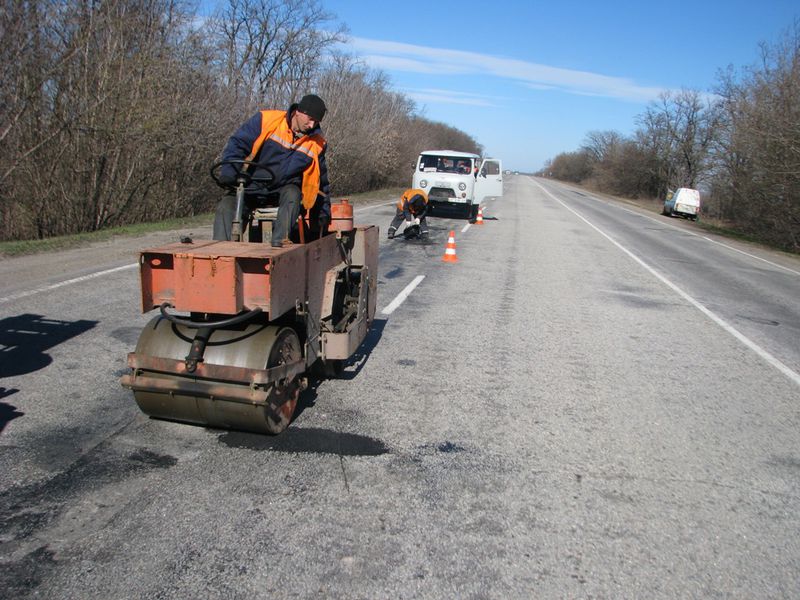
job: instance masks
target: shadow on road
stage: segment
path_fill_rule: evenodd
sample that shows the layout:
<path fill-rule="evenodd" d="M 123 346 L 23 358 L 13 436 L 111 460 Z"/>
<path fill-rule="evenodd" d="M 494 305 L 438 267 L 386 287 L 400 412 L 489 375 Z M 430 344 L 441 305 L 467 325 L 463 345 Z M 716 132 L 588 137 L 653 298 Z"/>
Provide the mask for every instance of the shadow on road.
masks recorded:
<path fill-rule="evenodd" d="M 357 376 L 367 361 L 372 350 L 377 346 L 387 322 L 385 319 L 375 319 L 361 344 L 350 358 L 342 366 L 342 370 L 336 379 L 352 380 Z M 324 378 L 318 377 L 312 373 L 308 382 L 308 388 L 301 393 L 293 418 L 294 422 L 306 409 L 314 406 L 317 396 L 317 389 Z"/>
<path fill-rule="evenodd" d="M 19 412 L 15 406 L 8 404 L 4 402 L 0 402 L 0 433 L 2 433 L 8 423 L 16 418 L 24 415 L 26 413 Z M 4 397 L 6 395 L 11 395 L 6 392 L 14 392 L 17 390 L 6 390 L 6 388 L 0 388 L 0 397 Z"/>
<path fill-rule="evenodd" d="M 259 450 L 271 450 L 294 453 L 304 452 L 334 454 L 342 456 L 375 456 L 388 453 L 389 449 L 382 441 L 353 433 L 339 432 L 316 428 L 300 428 L 291 426 L 279 436 L 268 436 L 236 431 L 223 432 L 220 436 L 219 441 L 231 447 Z M 356 352 L 344 363 L 342 371 L 336 379 L 352 379 L 358 376 L 373 349 L 377 346 L 387 322 L 383 319 L 373 321 L 370 329 Z M 292 421 L 294 423 L 305 410 L 314 406 L 317 396 L 317 389 L 324 379 L 313 375 L 309 377 L 309 387 L 301 393 Z"/>
<path fill-rule="evenodd" d="M 222 434 L 218 441 L 230 447 L 261 451 L 270 450 L 291 453 L 305 453 L 328 454 L 343 456 L 377 456 L 389 453 L 390 449 L 381 440 L 357 434 L 345 432 L 340 432 L 317 428 L 295 428 L 291 427 L 278 436 L 267 436 L 233 431 Z"/>
<path fill-rule="evenodd" d="M 99 322 L 95 321 L 81 320 L 74 322 L 50 319 L 41 315 L 31 314 L 23 314 L 6 318 L 0 321 L 0 378 L 30 373 L 48 366 L 53 360 L 45 351 L 93 328 Z"/>
<path fill-rule="evenodd" d="M 349 380 L 354 379 L 360 372 L 366 363 L 372 350 L 376 347 L 382 336 L 382 333 L 387 323 L 387 319 L 374 319 L 364 339 L 353 355 L 347 361 L 344 366 L 344 372 L 337 378 Z"/>

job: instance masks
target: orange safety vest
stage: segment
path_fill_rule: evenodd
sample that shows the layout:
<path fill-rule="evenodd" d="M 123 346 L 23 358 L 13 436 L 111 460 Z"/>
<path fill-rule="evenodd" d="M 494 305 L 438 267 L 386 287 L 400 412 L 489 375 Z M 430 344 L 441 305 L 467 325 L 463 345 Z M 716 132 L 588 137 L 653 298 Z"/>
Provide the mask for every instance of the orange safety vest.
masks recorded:
<path fill-rule="evenodd" d="M 397 208 L 402 211 L 407 203 L 409 203 L 412 198 L 417 195 L 421 195 L 426 205 L 428 202 L 428 198 L 426 192 L 420 189 L 409 188 L 402 195 L 400 199 L 397 204 Z"/>
<path fill-rule="evenodd" d="M 326 141 L 320 134 L 305 135 L 296 141 L 286 117 L 286 111 L 276 110 L 260 110 L 262 116 L 261 133 L 254 143 L 251 151 L 245 160 L 252 161 L 267 139 L 276 143 L 289 150 L 303 153 L 311 159 L 310 163 L 303 172 L 302 189 L 302 203 L 307 211 L 314 206 L 320 187 L 320 174 L 319 157 L 326 147 Z"/>

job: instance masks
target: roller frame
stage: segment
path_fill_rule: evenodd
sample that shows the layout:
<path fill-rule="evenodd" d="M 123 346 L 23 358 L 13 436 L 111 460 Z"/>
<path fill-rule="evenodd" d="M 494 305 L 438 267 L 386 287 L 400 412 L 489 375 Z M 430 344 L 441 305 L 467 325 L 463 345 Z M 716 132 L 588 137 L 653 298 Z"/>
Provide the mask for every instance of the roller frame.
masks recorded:
<path fill-rule="evenodd" d="M 260 421 L 262 409 L 269 411 L 269 395 L 285 388 L 296 397 L 305 384 L 304 373 L 317 362 L 326 365 L 324 372 L 333 373 L 353 354 L 365 337 L 374 314 L 377 283 L 371 274 L 377 270 L 378 228 L 373 226 L 360 226 L 349 232 L 340 232 L 308 243 L 287 248 L 274 248 L 263 244 L 202 241 L 190 244 L 175 244 L 143 251 L 140 257 L 140 269 L 143 313 L 160 306 L 199 315 L 212 312 L 223 320 L 250 310 L 265 327 L 292 327 L 300 342 L 300 359 L 287 364 L 262 369 L 204 362 L 202 350 L 198 360 L 178 359 L 176 346 L 188 341 L 184 332 L 172 331 L 180 338 L 171 342 L 166 329 L 159 330 L 148 344 L 172 353 L 168 358 L 135 351 L 127 355 L 131 373 L 122 376 L 120 384 L 133 390 L 143 411 L 153 416 L 204 425 L 227 427 L 267 433 L 280 432 Z M 356 315 L 343 325 L 342 331 L 332 331 L 324 320 L 332 315 L 336 280 L 351 268 L 360 272 Z M 253 351 L 270 356 L 277 336 L 268 349 L 254 347 Z M 246 344 L 248 339 L 225 338 L 225 343 Z M 214 329 L 213 325 L 200 320 L 196 329 Z M 147 396 L 148 410 L 139 401 L 138 392 Z M 173 416 L 169 408 L 170 397 L 176 402 Z M 250 405 L 253 409 L 234 409 L 233 405 Z M 231 403 L 231 410 L 219 409 L 226 401 Z"/>

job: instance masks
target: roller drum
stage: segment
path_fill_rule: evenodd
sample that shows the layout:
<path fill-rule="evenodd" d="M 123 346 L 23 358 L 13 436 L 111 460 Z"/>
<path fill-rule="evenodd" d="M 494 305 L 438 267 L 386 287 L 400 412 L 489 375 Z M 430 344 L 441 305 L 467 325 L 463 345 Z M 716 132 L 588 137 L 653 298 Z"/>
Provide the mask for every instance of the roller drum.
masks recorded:
<path fill-rule="evenodd" d="M 180 373 L 148 370 L 132 377 L 134 397 L 141 410 L 149 416 L 213 427 L 276 434 L 284 430 L 291 420 L 302 386 L 298 377 L 269 383 L 262 386 L 252 386 L 249 381 L 215 380 L 194 376 L 184 370 Z M 212 330 L 203 357 L 203 364 L 258 370 L 263 370 L 296 362 L 303 358 L 299 339 L 294 329 L 261 323 L 250 323 L 240 327 Z M 190 352 L 192 341 L 197 331 L 158 316 L 151 320 L 141 333 L 136 349 L 135 355 L 183 361 Z M 147 387 L 146 380 L 155 380 L 159 385 Z"/>

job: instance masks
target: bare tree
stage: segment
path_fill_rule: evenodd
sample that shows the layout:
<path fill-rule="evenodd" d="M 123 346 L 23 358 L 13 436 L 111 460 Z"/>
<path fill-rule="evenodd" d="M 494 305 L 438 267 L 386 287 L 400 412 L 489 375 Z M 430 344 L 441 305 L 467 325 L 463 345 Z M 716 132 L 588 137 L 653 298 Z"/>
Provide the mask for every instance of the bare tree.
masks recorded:
<path fill-rule="evenodd" d="M 591 154 L 584 150 L 574 152 L 562 153 L 556 156 L 549 164 L 549 172 L 552 177 L 559 180 L 577 183 L 583 182 L 591 175 L 593 158 Z"/>
<path fill-rule="evenodd" d="M 681 186 L 710 188 L 703 214 L 725 220 L 731 227 L 792 251 L 800 251 L 800 20 L 796 22 L 777 44 L 762 46 L 760 63 L 738 73 L 732 68 L 722 73 L 715 97 L 688 90 L 663 95 L 637 118 L 638 127 L 633 138 L 628 140 L 612 132 L 590 132 L 580 152 L 559 154 L 547 165 L 547 172 L 556 178 L 586 183 L 606 191 L 632 196 L 662 197 L 668 189 Z"/>
<path fill-rule="evenodd" d="M 695 188 L 709 172 L 709 162 L 712 146 L 719 131 L 719 115 L 713 99 L 704 99 L 700 92 L 693 90 L 684 90 L 677 93 L 665 93 L 661 95 L 659 101 L 652 104 L 639 119 L 640 129 L 637 135 L 640 141 L 656 158 L 655 166 L 657 171 L 654 175 L 661 180 L 663 188 L 681 186 Z"/>
<path fill-rule="evenodd" d="M 340 27 L 330 32 L 323 27 L 333 21 L 333 16 L 324 11 L 317 0 L 230 0 L 212 20 L 210 30 L 214 33 L 224 58 L 226 81 L 237 97 L 242 98 L 250 108 L 266 101 L 282 107 L 312 86 L 324 54 L 334 44 L 343 40 L 344 29 Z"/>
<path fill-rule="evenodd" d="M 192 16 L 173 0 L 111 0 L 101 3 L 60 3 L 36 0 L 23 5 L 30 15 L 19 24 L 21 39 L 32 40 L 23 54 L 25 65 L 13 73 L 8 94 L 17 100 L 10 113 L 3 113 L 2 172 L 3 238 L 41 237 L 100 228 L 111 224 L 157 218 L 174 213 L 178 204 L 183 212 L 191 210 L 187 205 L 198 193 L 191 166 L 200 153 L 208 163 L 209 120 L 214 113 L 202 108 L 213 87 L 202 44 L 188 25 Z M 47 18 L 29 18 L 31 14 L 47 14 Z M 167 196 L 178 188 L 182 194 Z"/>
<path fill-rule="evenodd" d="M 800 24 L 796 23 L 774 46 L 762 46 L 760 63 L 744 71 L 739 79 L 731 70 L 722 76 L 718 92 L 723 98 L 725 133 L 718 148 L 720 170 L 715 180 L 714 200 L 721 206 L 721 213 L 740 229 L 791 250 L 800 250 Z"/>
<path fill-rule="evenodd" d="M 332 187 L 337 194 L 364 191 L 390 185 L 404 186 L 410 183 L 415 159 L 420 151 L 438 148 L 480 153 L 483 148 L 466 133 L 448 125 L 427 120 L 416 114 L 413 101 L 392 90 L 388 78 L 381 72 L 368 69 L 350 56 L 337 55 L 319 79 L 319 90 L 330 103 L 330 114 L 326 119 L 325 132 L 329 142 L 329 163 Z"/>
<path fill-rule="evenodd" d="M 390 89 L 388 80 L 383 73 L 369 70 L 347 55 L 338 55 L 320 77 L 318 90 L 329 101 L 330 111 L 325 123 L 325 133 L 329 143 L 329 164 L 332 187 L 335 193 L 363 191 L 398 182 L 398 173 L 409 173 L 412 158 L 404 154 L 404 141 L 409 135 L 407 126 L 412 114 L 413 105 L 408 99 Z"/>
<path fill-rule="evenodd" d="M 582 149 L 588 152 L 593 161 L 600 163 L 609 158 L 623 141 L 623 136 L 619 133 L 615 131 L 590 131 L 586 136 Z"/>
<path fill-rule="evenodd" d="M 387 76 L 331 52 L 343 29 L 325 30 L 332 20 L 316 0 L 232 0 L 220 16 L 199 29 L 192 7 L 181 0 L 75 0 L 0 0 L 0 75 L 0 239 L 24 239 L 93 230 L 119 224 L 160 219 L 211 209 L 217 196 L 207 172 L 232 131 L 257 107 L 282 107 L 310 90 L 319 92 L 330 108 L 324 127 L 331 143 L 328 157 L 336 193 L 343 194 L 406 182 L 412 159 L 420 149 L 438 146 L 438 141 L 470 148 L 478 145 L 462 131 L 418 118 L 412 101 L 391 89 Z"/>

